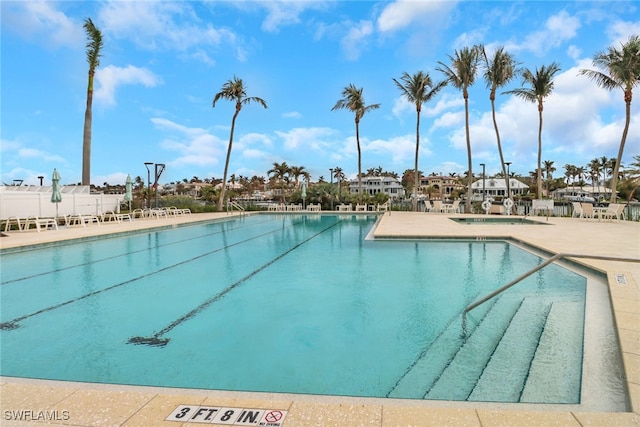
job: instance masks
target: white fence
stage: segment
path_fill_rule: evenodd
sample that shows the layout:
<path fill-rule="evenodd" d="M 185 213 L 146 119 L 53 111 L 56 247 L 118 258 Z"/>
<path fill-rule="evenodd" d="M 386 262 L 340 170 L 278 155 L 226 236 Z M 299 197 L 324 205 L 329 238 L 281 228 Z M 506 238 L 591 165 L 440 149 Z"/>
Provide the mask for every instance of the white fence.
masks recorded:
<path fill-rule="evenodd" d="M 56 204 L 51 202 L 52 187 L 24 186 L 0 186 L 0 218 L 5 219 L 12 216 L 23 217 L 35 216 L 42 217 L 56 217 Z M 124 194 L 92 194 L 88 191 L 88 187 L 74 186 L 61 186 L 62 201 L 57 204 L 57 214 L 60 216 L 76 214 L 101 214 L 108 210 L 119 212 L 120 203 L 124 198 Z"/>

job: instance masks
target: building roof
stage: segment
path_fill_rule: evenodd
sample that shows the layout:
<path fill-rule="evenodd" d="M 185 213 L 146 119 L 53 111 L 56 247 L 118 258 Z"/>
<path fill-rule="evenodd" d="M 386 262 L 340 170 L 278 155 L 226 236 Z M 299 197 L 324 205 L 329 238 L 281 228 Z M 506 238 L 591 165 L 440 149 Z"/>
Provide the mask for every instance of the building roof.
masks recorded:
<path fill-rule="evenodd" d="M 495 190 L 506 189 L 506 183 L 505 179 L 501 178 L 491 178 L 487 177 L 484 181 L 485 181 L 485 189 L 490 189 Z M 527 189 L 530 187 L 528 185 L 514 178 L 510 178 L 509 181 L 510 187 L 512 190 L 517 189 Z M 477 190 L 483 190 L 483 179 L 479 179 L 472 183 L 472 189 Z"/>

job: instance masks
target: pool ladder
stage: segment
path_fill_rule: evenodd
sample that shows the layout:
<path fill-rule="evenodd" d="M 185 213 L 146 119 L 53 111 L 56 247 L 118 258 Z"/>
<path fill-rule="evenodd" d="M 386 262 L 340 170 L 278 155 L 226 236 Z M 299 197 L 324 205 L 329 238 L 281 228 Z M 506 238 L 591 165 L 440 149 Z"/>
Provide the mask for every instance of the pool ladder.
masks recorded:
<path fill-rule="evenodd" d="M 244 214 L 245 210 L 241 205 L 234 201 L 231 201 L 231 200 L 226 204 L 227 208 L 227 214 L 234 211 L 234 209 L 240 211 L 241 214 Z"/>
<path fill-rule="evenodd" d="M 611 261 L 630 262 L 640 263 L 640 259 L 626 258 L 595 255 L 576 254 L 564 253 L 559 253 L 515 279 L 498 289 L 490 293 L 484 297 L 469 305 L 463 310 L 462 327 L 463 336 L 466 336 L 466 317 L 467 313 L 477 307 L 518 283 L 546 266 L 564 258 L 574 258 L 595 259 Z"/>

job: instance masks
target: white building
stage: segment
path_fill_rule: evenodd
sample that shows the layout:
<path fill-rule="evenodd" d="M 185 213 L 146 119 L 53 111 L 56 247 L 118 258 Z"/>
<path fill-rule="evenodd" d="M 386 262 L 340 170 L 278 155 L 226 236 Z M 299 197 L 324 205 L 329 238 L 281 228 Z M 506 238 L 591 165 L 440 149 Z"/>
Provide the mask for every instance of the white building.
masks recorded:
<path fill-rule="evenodd" d="M 485 199 L 490 197 L 494 199 L 498 197 L 502 198 L 506 197 L 507 190 L 505 178 L 493 178 L 488 177 L 475 181 L 472 185 L 472 201 L 479 201 L 483 200 L 483 191 L 485 195 Z M 510 189 L 513 196 L 526 194 L 529 190 L 529 186 L 514 178 L 510 178 L 509 183 Z"/>
<path fill-rule="evenodd" d="M 363 194 L 368 194 L 372 196 L 379 193 L 387 194 L 390 198 L 394 199 L 404 197 L 405 192 L 400 180 L 397 178 L 389 176 L 367 176 L 361 178 Z M 356 178 L 349 181 L 349 189 L 350 193 L 357 194 L 358 192 L 358 179 Z"/>
<path fill-rule="evenodd" d="M 590 185 L 586 185 L 581 187 L 575 186 L 570 186 L 558 189 L 552 192 L 553 199 L 565 199 L 575 201 L 596 201 L 609 200 L 611 195 L 611 189 L 603 186 L 595 185 L 597 186 Z"/>

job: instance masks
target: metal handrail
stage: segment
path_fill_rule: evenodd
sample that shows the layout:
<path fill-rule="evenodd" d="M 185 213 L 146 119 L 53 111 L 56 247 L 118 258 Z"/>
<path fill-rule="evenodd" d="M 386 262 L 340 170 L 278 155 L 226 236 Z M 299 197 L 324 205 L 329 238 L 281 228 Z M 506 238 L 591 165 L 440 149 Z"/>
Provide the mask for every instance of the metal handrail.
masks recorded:
<path fill-rule="evenodd" d="M 539 265 L 513 280 L 505 285 L 473 303 L 467 306 L 463 311 L 462 327 L 464 335 L 466 335 L 466 314 L 470 311 L 508 289 L 529 276 L 556 261 L 563 258 L 576 258 L 595 259 L 611 261 L 631 262 L 640 263 L 640 259 L 626 258 L 595 255 L 576 254 L 564 253 L 558 253 Z"/>
<path fill-rule="evenodd" d="M 234 201 L 229 201 L 227 204 L 227 213 L 232 212 L 234 208 L 238 210 L 242 213 L 245 211 L 244 207 L 243 207 L 236 202 Z"/>

